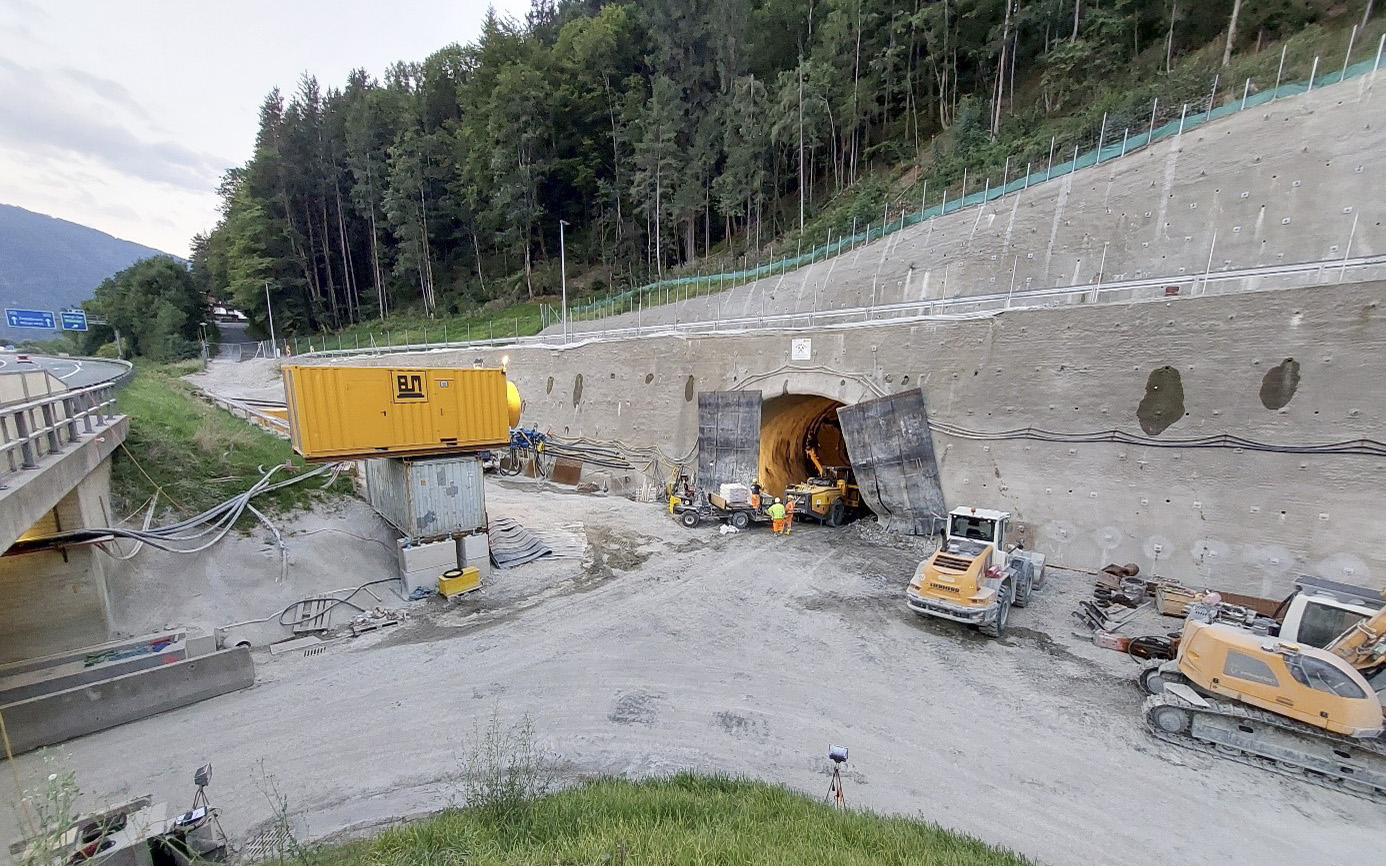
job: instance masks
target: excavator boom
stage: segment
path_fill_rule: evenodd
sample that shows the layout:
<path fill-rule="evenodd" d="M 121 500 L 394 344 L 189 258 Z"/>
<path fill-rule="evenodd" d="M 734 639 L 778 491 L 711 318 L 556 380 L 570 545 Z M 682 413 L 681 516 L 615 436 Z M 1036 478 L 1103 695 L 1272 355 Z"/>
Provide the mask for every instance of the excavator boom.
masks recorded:
<path fill-rule="evenodd" d="M 1386 606 L 1368 619 L 1358 622 L 1329 644 L 1326 649 L 1359 670 L 1378 668 L 1386 659 Z"/>

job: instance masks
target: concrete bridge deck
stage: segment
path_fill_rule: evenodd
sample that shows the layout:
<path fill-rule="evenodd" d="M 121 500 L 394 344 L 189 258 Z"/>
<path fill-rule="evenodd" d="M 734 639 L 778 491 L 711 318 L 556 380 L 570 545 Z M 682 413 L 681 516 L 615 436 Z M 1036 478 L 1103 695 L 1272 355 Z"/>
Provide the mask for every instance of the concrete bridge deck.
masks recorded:
<path fill-rule="evenodd" d="M 7 551 L 25 535 L 40 536 L 66 530 L 110 525 L 110 456 L 126 437 L 130 420 L 116 411 L 116 387 L 132 371 L 128 363 L 87 359 L 34 359 L 38 363 L 0 374 L 5 399 L 0 404 L 0 551 Z M 90 546 L 69 546 L 0 557 L 0 663 L 106 641 L 109 636 L 109 600 L 100 559 Z M 82 387 L 68 387 L 67 382 L 93 382 Z"/>

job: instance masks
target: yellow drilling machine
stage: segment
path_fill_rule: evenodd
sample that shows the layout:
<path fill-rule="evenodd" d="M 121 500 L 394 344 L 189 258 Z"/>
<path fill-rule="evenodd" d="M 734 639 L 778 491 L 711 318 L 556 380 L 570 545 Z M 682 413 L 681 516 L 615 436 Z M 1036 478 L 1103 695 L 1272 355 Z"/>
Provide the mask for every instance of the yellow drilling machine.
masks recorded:
<path fill-rule="evenodd" d="M 861 507 L 861 496 L 850 466 L 823 466 L 814 448 L 808 447 L 805 452 L 817 470 L 815 475 L 803 482 L 788 486 L 785 491 L 786 502 L 793 500 L 795 519 L 809 518 L 832 527 L 840 526 L 857 516 Z"/>

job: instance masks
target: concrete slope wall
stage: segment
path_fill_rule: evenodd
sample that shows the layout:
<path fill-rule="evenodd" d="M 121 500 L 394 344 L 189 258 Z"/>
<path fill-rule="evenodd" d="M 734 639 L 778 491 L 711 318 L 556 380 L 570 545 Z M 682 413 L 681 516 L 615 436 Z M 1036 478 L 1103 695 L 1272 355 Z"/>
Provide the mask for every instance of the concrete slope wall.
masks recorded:
<path fill-rule="evenodd" d="M 109 560 L 93 546 L 79 545 L 57 550 L 0 556 L 0 663 L 41 656 L 105 642 L 111 637 L 110 602 L 106 570 Z M 108 455 L 84 474 L 55 505 L 56 526 L 65 530 L 108 525 L 111 462 Z M 62 472 L 35 479 L 34 483 L 39 486 L 62 481 Z M 93 449 L 104 444 L 91 441 L 83 447 Z"/>
<path fill-rule="evenodd" d="M 932 422 L 988 433 L 1031 427 L 1068 434 L 1118 430 L 1160 442 L 1225 434 L 1294 447 L 1385 436 L 1386 408 L 1381 399 L 1386 323 L 1378 306 L 1385 285 L 1379 283 L 1131 304 L 1012 312 L 973 321 L 884 324 L 823 330 L 595 342 L 563 348 L 509 347 L 509 371 L 527 401 L 523 421 L 562 434 L 659 447 L 672 457 L 687 458 L 696 446 L 697 391 L 750 388 L 768 398 L 784 393 L 812 393 L 848 402 L 922 386 Z M 1279 595 L 1300 572 L 1380 586 L 1386 583 L 1386 514 L 1379 506 L 1386 479 L 1386 458 L 1209 449 L 966 438 L 934 432 L 948 506 L 971 504 L 1014 511 L 1032 545 L 1065 565 L 1094 568 L 1111 561 L 1134 561 L 1160 574 L 1257 594 Z M 380 364 L 470 365 L 477 356 L 498 364 L 503 353 L 468 350 L 371 359 Z M 791 337 L 812 339 L 811 360 L 790 361 Z"/>
<path fill-rule="evenodd" d="M 885 304 L 1015 291 L 1020 305 L 1025 290 L 1127 279 L 1200 275 L 1204 273 L 1386 253 L 1381 227 L 1386 215 L 1386 170 L 1378 156 L 1386 150 L 1385 108 L 1370 75 L 1212 122 L 1138 153 L 1042 183 L 1027 190 L 919 224 L 813 265 L 725 292 L 593 322 L 574 322 L 574 330 L 694 321 Z"/>

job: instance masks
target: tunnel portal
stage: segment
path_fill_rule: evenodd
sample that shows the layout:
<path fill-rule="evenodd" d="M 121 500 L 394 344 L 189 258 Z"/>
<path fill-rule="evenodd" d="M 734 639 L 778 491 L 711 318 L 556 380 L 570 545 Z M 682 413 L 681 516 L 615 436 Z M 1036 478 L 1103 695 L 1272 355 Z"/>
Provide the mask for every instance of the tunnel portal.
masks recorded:
<path fill-rule="evenodd" d="M 760 390 L 699 392 L 697 479 L 704 489 L 715 492 L 721 484 L 759 480 L 767 495 L 783 497 L 785 488 L 818 474 L 814 459 L 824 467 L 850 466 L 860 491 L 861 513 L 869 511 L 890 526 L 919 536 L 936 532 L 945 511 L 927 412 L 921 391 L 917 388 L 850 404 L 819 394 L 784 393 L 766 400 Z"/>
<path fill-rule="evenodd" d="M 817 473 L 809 453 L 812 448 L 823 466 L 847 466 L 850 462 L 837 415 L 841 402 L 817 395 L 787 394 L 765 400 L 761 412 L 759 479 L 766 491 L 773 496 L 782 496 L 786 486 L 804 481 Z"/>

